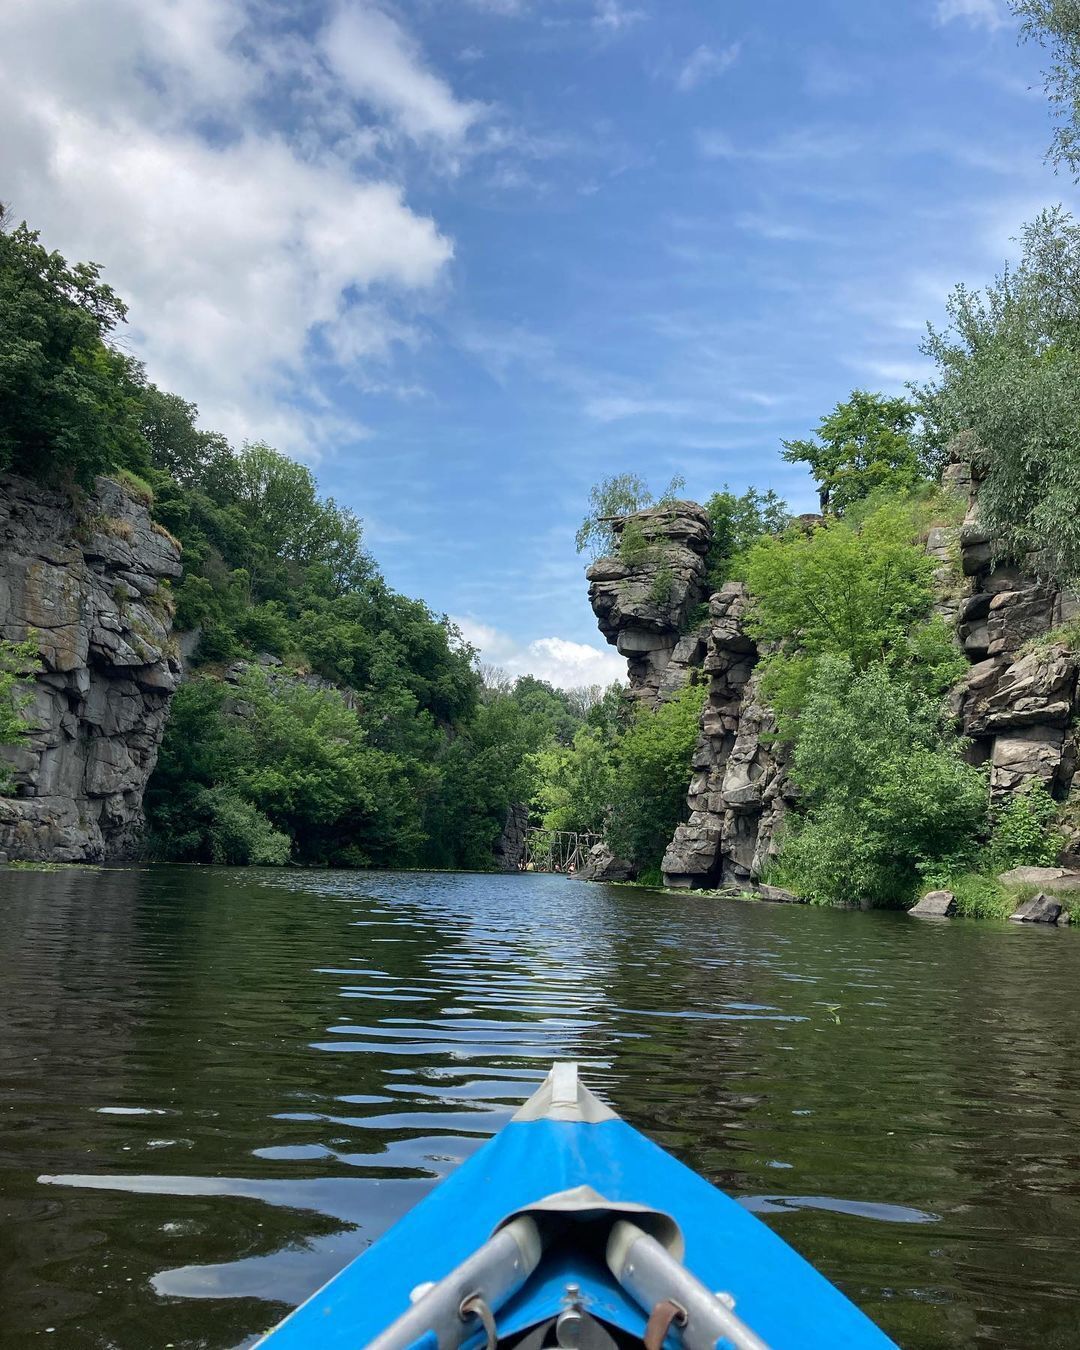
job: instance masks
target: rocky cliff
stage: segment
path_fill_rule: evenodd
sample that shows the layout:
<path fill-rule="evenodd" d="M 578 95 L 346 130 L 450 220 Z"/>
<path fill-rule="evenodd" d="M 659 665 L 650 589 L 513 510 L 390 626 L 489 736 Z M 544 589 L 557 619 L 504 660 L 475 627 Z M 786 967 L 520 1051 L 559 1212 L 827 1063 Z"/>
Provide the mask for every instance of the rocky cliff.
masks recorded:
<path fill-rule="evenodd" d="M 709 600 L 709 622 L 688 638 L 680 636 L 678 621 L 642 600 L 650 581 L 616 559 L 604 559 L 589 570 L 590 595 L 603 632 L 630 660 L 631 693 L 656 703 L 696 665 L 709 684 L 688 792 L 689 819 L 678 827 L 661 864 L 667 884 L 682 888 L 756 882 L 777 850 L 777 828 L 794 800 L 784 747 L 774 742 L 775 722 L 759 698 L 755 673 L 758 651 L 743 622 L 748 598 L 742 583 L 729 583 Z M 970 759 L 988 765 L 991 796 L 998 803 L 1034 780 L 1043 783 L 1059 801 L 1071 801 L 1080 821 L 1080 731 L 1080 655 L 1059 643 L 1021 652 L 1026 643 L 1080 616 L 1080 600 L 1038 579 L 1037 559 L 1004 559 L 977 517 L 977 487 L 968 464 L 956 462 L 946 470 L 945 485 L 967 500 L 967 515 L 961 526 L 930 529 L 925 545 L 937 564 L 937 611 L 956 627 L 957 639 L 973 665 L 953 694 L 952 705 L 960 729 L 971 740 Z M 1069 865 L 1080 863 L 1079 827 L 1061 859 Z M 693 503 L 677 503 L 680 520 L 694 520 Z"/>
<path fill-rule="evenodd" d="M 776 722 L 759 698 L 754 672 L 759 651 L 743 625 L 748 596 L 742 583 L 730 582 L 710 599 L 710 618 L 703 669 L 708 680 L 708 692 L 692 763 L 693 776 L 688 791 L 689 820 L 679 825 L 661 863 L 666 885 L 681 887 L 704 887 L 730 883 L 743 884 L 759 877 L 775 849 L 776 830 L 792 798 L 783 747 L 772 743 Z"/>
<path fill-rule="evenodd" d="M 706 597 L 706 557 L 712 537 L 708 515 L 698 503 L 675 501 L 611 522 L 619 547 L 618 555 L 599 559 L 588 568 L 589 598 L 604 637 L 628 660 L 630 695 L 653 705 L 673 695 L 686 681 L 689 671 L 702 662 L 705 650 L 704 628 L 683 632 L 693 611 Z"/>
<path fill-rule="evenodd" d="M 964 733 L 972 739 L 971 759 L 977 763 L 989 763 L 991 800 L 999 802 L 1031 781 L 1039 781 L 1063 802 L 1072 795 L 1077 764 L 1080 655 L 1060 643 L 1038 647 L 1022 654 L 1025 644 L 1080 616 L 1080 599 L 1038 579 L 1037 559 L 1004 559 L 978 518 L 977 487 L 966 464 L 949 467 L 946 480 L 968 497 L 969 509 L 955 541 L 964 580 L 956 613 L 957 634 L 972 665 L 967 677 L 953 693 L 953 707 Z"/>
<path fill-rule="evenodd" d="M 0 798 L 0 850 L 15 860 L 95 861 L 128 856 L 142 827 L 142 793 L 155 764 L 169 702 L 181 674 L 180 657 L 171 638 L 172 603 L 165 583 L 181 575 L 179 546 L 152 521 L 148 508 L 113 480 L 98 479 L 93 493 L 78 502 L 17 477 L 0 476 L 0 636 L 12 641 L 35 635 L 43 669 L 30 688 L 29 734 L 17 747 L 0 750 L 15 771 L 15 796 Z"/>

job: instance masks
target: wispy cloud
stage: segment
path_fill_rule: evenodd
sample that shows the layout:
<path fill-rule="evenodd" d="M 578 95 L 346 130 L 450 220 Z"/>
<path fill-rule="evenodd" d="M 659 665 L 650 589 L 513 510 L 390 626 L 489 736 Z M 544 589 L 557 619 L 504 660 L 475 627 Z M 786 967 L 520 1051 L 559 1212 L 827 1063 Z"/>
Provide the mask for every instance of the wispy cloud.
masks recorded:
<path fill-rule="evenodd" d="M 818 229 L 792 220 L 758 212 L 743 212 L 735 217 L 735 225 L 741 230 L 767 240 L 781 242 L 824 242 L 830 237 Z"/>
<path fill-rule="evenodd" d="M 457 99 L 446 82 L 426 65 L 416 43 L 394 18 L 374 6 L 350 7 L 341 7 L 323 32 L 321 45 L 323 56 L 349 92 L 386 116 L 414 140 L 431 137 L 450 142 L 460 142 L 482 114 L 482 104 Z"/>
<path fill-rule="evenodd" d="M 718 50 L 707 45 L 699 45 L 679 68 L 675 78 L 675 88 L 681 92 L 688 92 L 710 79 L 722 74 L 735 64 L 739 57 L 741 49 L 741 42 L 735 41 Z"/>
<path fill-rule="evenodd" d="M 694 407 L 688 400 L 680 399 L 616 395 L 590 397 L 585 401 L 584 411 L 587 416 L 599 422 L 606 423 L 644 416 L 670 418 L 682 418 L 692 413 Z"/>
<path fill-rule="evenodd" d="M 596 5 L 591 24 L 597 29 L 611 33 L 621 32 L 647 17 L 646 12 L 642 9 L 623 4 L 621 0 L 596 0 Z"/>
<path fill-rule="evenodd" d="M 811 53 L 808 57 L 803 86 L 810 95 L 821 98 L 840 97 L 865 90 L 871 83 L 866 71 L 853 69 L 849 61 L 845 61 L 829 51 L 819 50 Z"/>
<path fill-rule="evenodd" d="M 910 383 L 917 383 L 927 380 L 934 374 L 935 368 L 932 362 L 915 359 L 898 358 L 892 359 L 868 357 L 864 355 L 845 358 L 845 364 L 854 371 L 859 372 L 884 386 L 892 388 L 901 388 Z"/>
<path fill-rule="evenodd" d="M 844 158 L 856 153 L 862 148 L 862 137 L 852 131 L 827 128 L 802 128 L 779 135 L 764 143 L 750 144 L 739 144 L 725 130 L 703 129 L 698 132 L 699 151 L 707 158 L 742 160 L 768 164 L 787 164 L 810 160 L 828 160 Z"/>
<path fill-rule="evenodd" d="M 955 20 L 963 20 L 975 26 L 980 26 L 993 31 L 1006 25 L 1008 21 L 997 0 L 938 0 L 936 11 L 936 20 L 938 24 L 945 24 Z"/>

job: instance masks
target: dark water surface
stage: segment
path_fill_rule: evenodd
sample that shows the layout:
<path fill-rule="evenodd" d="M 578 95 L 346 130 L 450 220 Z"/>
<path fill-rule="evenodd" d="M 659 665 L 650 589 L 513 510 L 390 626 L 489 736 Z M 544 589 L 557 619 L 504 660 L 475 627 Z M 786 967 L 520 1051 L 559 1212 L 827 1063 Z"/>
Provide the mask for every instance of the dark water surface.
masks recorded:
<path fill-rule="evenodd" d="M 278 873 L 162 868 L 41 874 L 0 871 L 0 1347 L 241 1347 L 365 1246 L 504 1123 L 557 1056 L 580 1059 L 588 1081 L 630 1121 L 754 1209 L 907 1347 L 1080 1347 L 1080 932 L 681 898 L 539 876 Z"/>

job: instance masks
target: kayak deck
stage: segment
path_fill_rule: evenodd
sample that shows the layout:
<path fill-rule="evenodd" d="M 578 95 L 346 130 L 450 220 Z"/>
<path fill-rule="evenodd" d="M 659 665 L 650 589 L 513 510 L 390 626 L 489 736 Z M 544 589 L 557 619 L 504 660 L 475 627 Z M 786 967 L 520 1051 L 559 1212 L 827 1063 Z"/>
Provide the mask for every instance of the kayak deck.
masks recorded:
<path fill-rule="evenodd" d="M 757 1218 L 629 1126 L 578 1082 L 575 1065 L 560 1064 L 506 1126 L 383 1236 L 259 1342 L 270 1350 L 351 1350 L 370 1345 L 423 1350 L 509 1344 L 533 1331 L 529 1344 L 623 1344 L 643 1344 L 651 1314 L 650 1345 L 770 1346 L 774 1350 L 882 1350 L 894 1344 L 838 1290 Z M 495 1248 L 506 1269 L 520 1256 L 521 1263 L 485 1305 L 467 1311 L 458 1295 L 482 1280 L 467 1266 L 464 1283 L 454 1283 L 459 1266 Z M 617 1227 L 625 1246 L 629 1229 L 642 1239 L 620 1266 L 611 1264 Z M 690 1282 L 661 1301 L 675 1305 L 665 1325 L 652 1300 L 681 1278 Z M 556 1320 L 583 1317 L 586 1325 L 565 1328 L 570 1339 L 555 1340 Z M 684 1329 L 677 1324 L 688 1300 L 707 1298 L 711 1305 L 693 1303 Z M 661 1272 L 650 1285 L 645 1254 Z M 548 1341 L 536 1338 L 544 1325 L 552 1327 Z M 536 1252 L 531 1247 L 534 1229 L 541 1234 Z"/>

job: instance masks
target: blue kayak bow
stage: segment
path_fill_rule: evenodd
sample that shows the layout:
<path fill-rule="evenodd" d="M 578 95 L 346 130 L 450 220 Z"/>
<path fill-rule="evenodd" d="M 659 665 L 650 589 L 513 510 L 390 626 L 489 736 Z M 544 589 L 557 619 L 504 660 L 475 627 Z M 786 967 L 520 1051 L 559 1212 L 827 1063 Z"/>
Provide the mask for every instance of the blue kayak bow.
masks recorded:
<path fill-rule="evenodd" d="M 542 1085 L 504 1128 L 381 1238 L 258 1343 L 269 1350 L 439 1350 L 517 1345 L 524 1350 L 556 1345 L 606 1350 L 626 1343 L 709 1350 L 882 1350 L 894 1344 L 827 1280 L 754 1216 L 634 1130 L 579 1083 L 575 1064 L 556 1064 Z"/>

